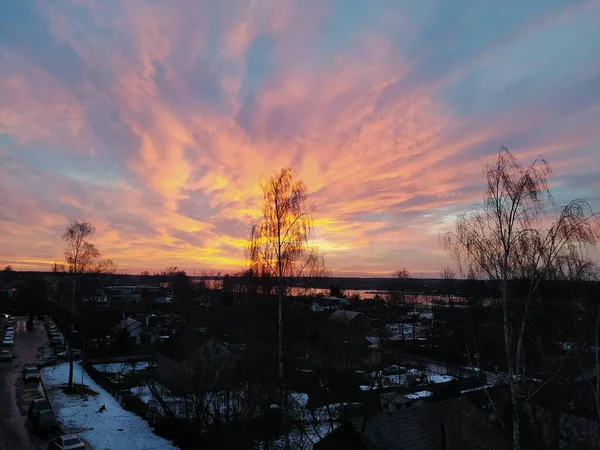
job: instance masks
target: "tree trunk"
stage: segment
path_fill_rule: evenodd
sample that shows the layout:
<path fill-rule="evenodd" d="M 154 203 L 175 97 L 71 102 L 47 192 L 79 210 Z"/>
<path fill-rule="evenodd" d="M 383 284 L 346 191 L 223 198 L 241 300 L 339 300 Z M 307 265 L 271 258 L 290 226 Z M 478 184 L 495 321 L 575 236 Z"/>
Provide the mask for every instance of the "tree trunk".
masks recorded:
<path fill-rule="evenodd" d="M 600 315 L 600 306 L 599 306 L 596 313 L 595 340 L 595 376 L 596 382 L 595 389 L 596 411 L 597 415 L 596 419 L 600 421 L 600 353 L 599 355 L 600 347 L 599 337 Z"/>
<path fill-rule="evenodd" d="M 68 354 L 69 358 L 69 373 L 68 386 L 68 390 L 72 390 L 73 380 L 73 370 L 74 372 L 73 363 L 73 358 L 72 347 L 73 346 L 69 345 L 69 350 Z"/>
<path fill-rule="evenodd" d="M 512 412 L 512 419 L 513 441 L 512 446 L 513 450 L 520 450 L 520 425 L 518 399 L 518 381 L 515 377 L 514 369 L 515 365 L 512 348 L 512 329 L 510 321 L 510 317 L 508 307 L 508 284 L 505 276 L 501 281 L 501 287 L 504 335 L 505 350 L 508 368 L 510 389 Z"/>
<path fill-rule="evenodd" d="M 278 372 L 281 383 L 283 388 L 284 371 L 283 352 L 283 290 L 281 285 L 279 290 L 278 311 Z"/>
<path fill-rule="evenodd" d="M 69 333 L 71 333 L 73 329 L 74 315 L 75 291 L 76 274 L 73 274 L 72 290 L 71 305 L 71 313 L 70 328 Z M 69 350 L 69 373 L 67 389 L 72 391 L 73 381 L 73 361 L 72 352 L 73 351 Z M 70 339 L 72 340 L 71 334 L 69 334 Z"/>

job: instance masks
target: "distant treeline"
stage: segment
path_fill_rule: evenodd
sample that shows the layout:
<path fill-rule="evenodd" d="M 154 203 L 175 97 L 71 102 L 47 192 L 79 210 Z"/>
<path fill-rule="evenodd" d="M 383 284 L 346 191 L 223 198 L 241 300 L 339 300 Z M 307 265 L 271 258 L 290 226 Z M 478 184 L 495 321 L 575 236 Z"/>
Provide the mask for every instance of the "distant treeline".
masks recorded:
<path fill-rule="evenodd" d="M 293 286 L 300 286 L 318 289 L 328 289 L 335 286 L 343 290 L 361 290 L 386 291 L 394 289 L 399 282 L 396 278 L 327 277 L 326 277 L 324 278 L 315 278 L 289 279 L 287 284 Z M 116 285 L 151 284 L 155 281 L 167 281 L 170 277 L 164 273 L 151 273 L 138 275 L 120 274 L 101 277 L 108 278 Z M 412 278 L 407 281 L 405 288 L 414 292 L 433 293 L 442 288 L 443 279 L 432 279 Z M 189 278 L 196 281 L 223 280 L 228 279 L 235 284 L 242 285 L 247 284 L 247 276 L 225 274 L 221 275 L 211 275 L 193 276 L 188 273 Z M 12 275 L 17 278 L 21 276 L 36 275 L 49 279 L 57 275 L 53 272 L 15 271 Z"/>

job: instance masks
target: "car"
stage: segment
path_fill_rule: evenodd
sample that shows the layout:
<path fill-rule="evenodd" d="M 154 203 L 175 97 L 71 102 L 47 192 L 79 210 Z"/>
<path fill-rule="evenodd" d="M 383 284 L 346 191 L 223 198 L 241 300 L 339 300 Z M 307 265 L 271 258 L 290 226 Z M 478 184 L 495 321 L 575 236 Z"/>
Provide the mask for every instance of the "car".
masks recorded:
<path fill-rule="evenodd" d="M 32 400 L 29 406 L 28 411 L 28 415 L 29 419 L 33 421 L 35 414 L 41 411 L 52 409 L 47 399 L 43 397 L 39 397 Z"/>
<path fill-rule="evenodd" d="M 54 365 L 58 363 L 58 358 L 54 356 L 44 356 L 37 361 L 37 365 L 38 369 Z"/>
<path fill-rule="evenodd" d="M 37 369 L 37 363 L 35 362 L 33 362 L 29 361 L 31 362 L 26 362 L 23 366 L 23 372 L 24 374 L 27 369 L 32 368 Z"/>
<path fill-rule="evenodd" d="M 61 352 L 56 355 L 59 358 L 64 359 L 68 359 L 69 357 L 69 350 L 64 350 L 66 351 Z M 82 351 L 79 349 L 72 349 L 73 358 L 81 358 L 82 356 Z"/>
<path fill-rule="evenodd" d="M 72 434 L 61 436 L 52 440 L 49 445 L 48 450 L 75 450 L 86 449 L 85 445 L 77 435 Z"/>
<path fill-rule="evenodd" d="M 14 355 L 12 351 L 8 350 L 1 350 L 0 353 L 0 362 L 3 362 L 10 361 L 13 359 Z"/>
<path fill-rule="evenodd" d="M 33 423 L 38 430 L 48 431 L 53 430 L 58 428 L 58 425 L 56 417 L 54 413 L 50 408 L 45 410 L 39 411 L 34 415 Z"/>
<path fill-rule="evenodd" d="M 57 337 L 54 337 L 50 339 L 50 345 L 54 347 L 57 346 L 61 345 L 63 343 L 62 339 Z"/>
<path fill-rule="evenodd" d="M 398 375 L 403 374 L 407 372 L 406 368 L 396 365 L 392 365 L 383 369 L 382 374 L 383 376 Z"/>
<path fill-rule="evenodd" d="M 24 374 L 23 374 L 25 382 L 32 381 L 39 381 L 40 377 L 40 373 L 36 366 L 35 368 L 28 368 L 24 370 Z"/>

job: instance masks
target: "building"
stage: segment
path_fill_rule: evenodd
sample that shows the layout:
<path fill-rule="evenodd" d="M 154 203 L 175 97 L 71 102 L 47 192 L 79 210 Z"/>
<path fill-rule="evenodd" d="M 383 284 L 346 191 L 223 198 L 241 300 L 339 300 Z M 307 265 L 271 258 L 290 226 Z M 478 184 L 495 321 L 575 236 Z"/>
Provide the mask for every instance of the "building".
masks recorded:
<path fill-rule="evenodd" d="M 346 298 L 342 298 L 327 296 L 329 297 L 320 297 L 314 298 L 311 307 L 311 311 L 315 312 L 332 311 L 340 309 L 344 306 L 350 303 Z"/>
<path fill-rule="evenodd" d="M 145 333 L 145 328 L 143 323 L 130 317 L 126 317 L 117 326 L 117 330 L 120 332 L 125 333 L 127 339 L 136 344 L 142 344 L 142 339 Z"/>
<path fill-rule="evenodd" d="M 465 397 L 416 407 L 384 412 L 369 418 L 356 418 L 349 420 L 319 442 L 314 446 L 315 450 L 345 449 L 356 450 L 429 450 L 434 449 L 457 450 L 474 450 L 478 449 L 499 450 L 506 450 L 510 448 L 497 431 L 489 425 L 482 414 Z"/>
<path fill-rule="evenodd" d="M 206 329 L 202 328 L 183 327 L 163 342 L 162 348 L 158 354 L 156 372 L 157 378 L 168 387 L 175 391 L 181 391 L 187 389 L 193 379 L 205 379 L 204 387 L 208 390 L 222 388 L 228 383 L 227 375 L 236 364 L 238 355 L 220 340 L 210 335 Z"/>
<path fill-rule="evenodd" d="M 401 394 L 391 391 L 393 392 L 386 392 L 380 395 L 382 409 L 385 411 L 394 411 L 408 408 L 422 406 L 434 395 L 431 391 L 422 391 L 406 394 Z"/>

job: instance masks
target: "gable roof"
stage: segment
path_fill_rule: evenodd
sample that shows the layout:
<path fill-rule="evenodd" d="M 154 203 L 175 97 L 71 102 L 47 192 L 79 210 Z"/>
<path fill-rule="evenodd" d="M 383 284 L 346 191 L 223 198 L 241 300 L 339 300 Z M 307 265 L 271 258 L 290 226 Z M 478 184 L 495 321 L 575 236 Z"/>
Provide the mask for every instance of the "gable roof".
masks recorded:
<path fill-rule="evenodd" d="M 348 323 L 354 319 L 359 316 L 364 316 L 362 313 L 354 311 L 338 310 L 329 315 L 329 320 L 341 323 Z"/>
<path fill-rule="evenodd" d="M 139 321 L 130 317 L 128 317 L 126 318 L 120 322 L 119 327 L 124 330 L 125 330 L 130 334 L 134 331 L 142 327 L 144 325 Z"/>
<path fill-rule="evenodd" d="M 486 422 L 484 418 L 470 401 L 463 397 L 424 406 L 382 413 L 370 419 L 356 418 L 351 420 L 351 424 L 361 436 L 367 447 L 385 450 L 425 450 L 439 448 L 444 448 L 448 450 L 460 450 L 480 448 L 487 448 L 491 450 L 508 450 L 508 446 Z"/>
<path fill-rule="evenodd" d="M 181 362 L 196 355 L 200 355 L 205 348 L 211 352 L 216 346 L 229 355 L 232 351 L 218 339 L 210 335 L 206 329 L 203 329 L 184 326 L 163 342 L 161 354 L 175 361 Z M 205 347 L 208 343 L 209 347 Z"/>

